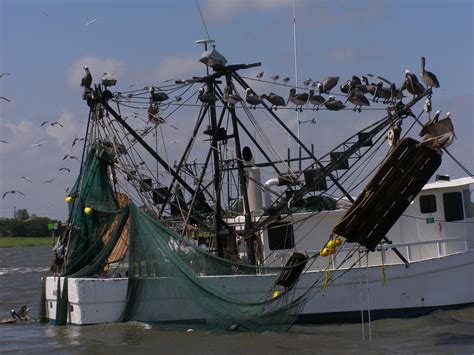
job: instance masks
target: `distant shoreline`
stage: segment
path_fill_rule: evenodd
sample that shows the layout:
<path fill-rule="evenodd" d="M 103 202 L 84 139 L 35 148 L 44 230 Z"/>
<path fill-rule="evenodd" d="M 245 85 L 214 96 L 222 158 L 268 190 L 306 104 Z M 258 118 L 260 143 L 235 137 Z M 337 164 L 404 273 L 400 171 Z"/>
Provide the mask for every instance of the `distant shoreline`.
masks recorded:
<path fill-rule="evenodd" d="M 0 237 L 0 248 L 24 247 L 39 246 L 52 246 L 52 241 L 51 237 L 40 237 L 36 238 L 30 237 Z"/>

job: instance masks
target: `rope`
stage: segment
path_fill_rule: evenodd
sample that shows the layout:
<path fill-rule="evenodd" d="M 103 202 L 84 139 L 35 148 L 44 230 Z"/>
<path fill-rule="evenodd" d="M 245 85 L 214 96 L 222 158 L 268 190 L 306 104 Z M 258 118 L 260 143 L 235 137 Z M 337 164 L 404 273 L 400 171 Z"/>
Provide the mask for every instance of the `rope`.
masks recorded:
<path fill-rule="evenodd" d="M 369 255 L 370 254 L 366 253 L 366 284 L 367 288 L 366 292 L 367 298 L 367 303 L 368 321 L 368 325 L 369 341 L 372 341 L 371 321 L 370 299 L 369 296 Z"/>

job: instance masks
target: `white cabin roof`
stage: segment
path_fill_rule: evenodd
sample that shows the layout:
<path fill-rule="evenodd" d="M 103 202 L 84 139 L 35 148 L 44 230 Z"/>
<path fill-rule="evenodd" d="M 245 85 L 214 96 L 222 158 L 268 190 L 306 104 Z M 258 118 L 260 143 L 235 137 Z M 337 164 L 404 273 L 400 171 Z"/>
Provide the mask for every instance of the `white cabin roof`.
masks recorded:
<path fill-rule="evenodd" d="M 431 183 L 425 185 L 422 190 L 438 189 L 443 188 L 456 187 L 465 185 L 474 184 L 474 178 L 472 177 L 464 177 L 462 178 L 456 179 L 448 181 L 446 181 L 442 180 Z"/>

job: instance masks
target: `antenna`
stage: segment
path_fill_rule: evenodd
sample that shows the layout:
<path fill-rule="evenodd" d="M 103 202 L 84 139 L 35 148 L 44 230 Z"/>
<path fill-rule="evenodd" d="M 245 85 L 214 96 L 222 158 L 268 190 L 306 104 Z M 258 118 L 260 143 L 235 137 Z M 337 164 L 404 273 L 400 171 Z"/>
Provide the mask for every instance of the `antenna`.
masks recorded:
<path fill-rule="evenodd" d="M 206 24 L 200 7 L 199 4 L 198 0 L 196 0 L 196 4 L 198 8 L 202 22 L 208 38 L 209 40 L 210 42 L 211 40 Z M 207 44 L 206 46 L 206 51 L 207 49 Z"/>

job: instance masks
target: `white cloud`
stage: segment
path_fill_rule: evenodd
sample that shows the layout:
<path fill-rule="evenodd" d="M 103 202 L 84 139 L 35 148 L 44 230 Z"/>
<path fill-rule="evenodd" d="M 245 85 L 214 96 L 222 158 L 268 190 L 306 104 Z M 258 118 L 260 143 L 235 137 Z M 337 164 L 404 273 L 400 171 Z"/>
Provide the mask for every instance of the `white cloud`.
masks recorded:
<path fill-rule="evenodd" d="M 83 127 L 79 125 L 77 120 L 74 119 L 73 112 L 65 111 L 60 113 L 57 120 L 63 127 L 56 125 L 52 126 L 48 125 L 46 129 L 48 136 L 54 138 L 63 149 L 65 151 L 69 151 L 73 140 L 79 132 L 82 137 L 83 133 Z"/>
<path fill-rule="evenodd" d="M 105 72 L 109 73 L 113 73 L 120 77 L 122 76 L 125 70 L 125 66 L 123 62 L 113 58 L 100 58 L 92 56 L 85 56 L 87 57 L 80 58 L 76 60 L 68 66 L 66 74 L 66 82 L 69 87 L 76 88 L 80 86 L 81 80 L 85 74 L 84 67 L 86 64 L 90 69 L 90 71 L 94 79 L 94 82 L 100 82 L 100 79 Z"/>

